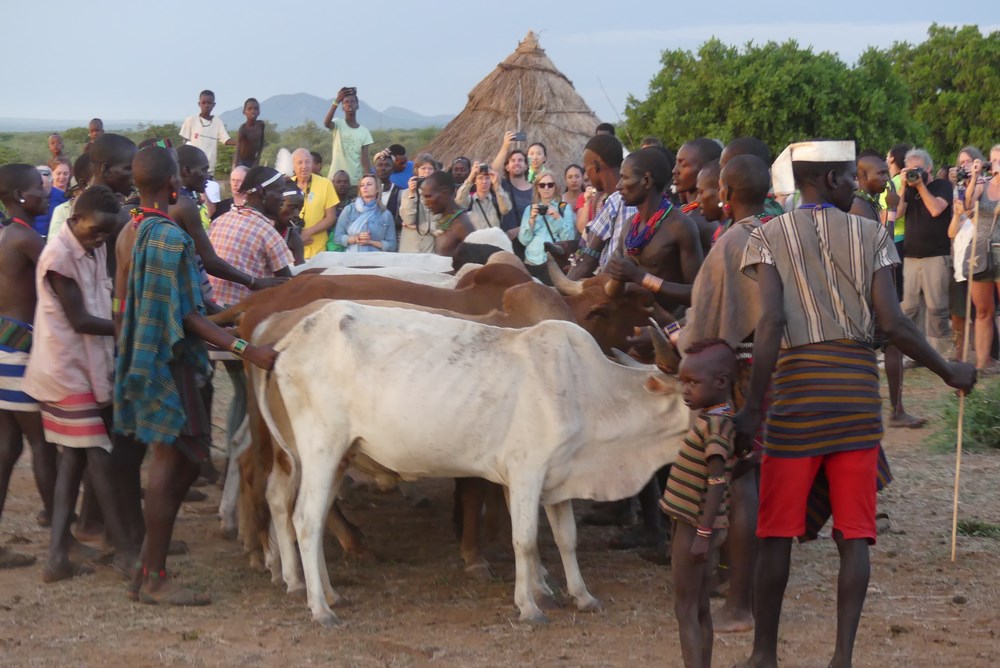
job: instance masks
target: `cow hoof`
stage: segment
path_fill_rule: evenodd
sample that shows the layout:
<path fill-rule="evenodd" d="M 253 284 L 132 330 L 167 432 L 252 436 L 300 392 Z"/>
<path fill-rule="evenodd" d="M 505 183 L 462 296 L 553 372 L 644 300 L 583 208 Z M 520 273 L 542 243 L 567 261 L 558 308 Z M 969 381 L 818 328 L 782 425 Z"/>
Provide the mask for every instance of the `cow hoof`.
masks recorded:
<path fill-rule="evenodd" d="M 489 582 L 493 580 L 495 575 L 490 565 L 484 561 L 483 562 L 466 566 L 464 570 L 466 575 L 472 579 L 481 582 Z"/>
<path fill-rule="evenodd" d="M 603 607 L 599 600 L 591 595 L 587 595 L 587 597 L 577 600 L 577 609 L 581 612 L 596 612 L 601 611 Z"/>
<path fill-rule="evenodd" d="M 327 628 L 334 628 L 340 625 L 342 623 L 335 614 L 331 612 L 326 612 L 328 613 L 313 616 L 314 621 Z"/>
<path fill-rule="evenodd" d="M 537 608 L 533 611 L 522 613 L 519 620 L 522 623 L 537 625 L 544 625 L 548 624 L 549 620 L 547 616 L 541 610 Z"/>

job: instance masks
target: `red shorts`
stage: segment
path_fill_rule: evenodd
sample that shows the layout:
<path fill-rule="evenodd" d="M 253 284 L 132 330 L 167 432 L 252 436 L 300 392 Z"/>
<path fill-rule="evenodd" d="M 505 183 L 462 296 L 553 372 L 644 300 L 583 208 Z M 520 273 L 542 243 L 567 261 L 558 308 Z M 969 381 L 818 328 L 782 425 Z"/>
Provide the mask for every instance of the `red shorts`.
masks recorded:
<path fill-rule="evenodd" d="M 822 465 L 829 482 L 834 531 L 840 532 L 845 539 L 866 539 L 874 545 L 876 538 L 876 503 L 878 447 L 813 457 L 781 458 L 764 454 L 761 467 L 760 494 L 757 534 L 759 538 L 794 538 L 805 534 L 806 525 L 807 500 L 817 473 Z"/>

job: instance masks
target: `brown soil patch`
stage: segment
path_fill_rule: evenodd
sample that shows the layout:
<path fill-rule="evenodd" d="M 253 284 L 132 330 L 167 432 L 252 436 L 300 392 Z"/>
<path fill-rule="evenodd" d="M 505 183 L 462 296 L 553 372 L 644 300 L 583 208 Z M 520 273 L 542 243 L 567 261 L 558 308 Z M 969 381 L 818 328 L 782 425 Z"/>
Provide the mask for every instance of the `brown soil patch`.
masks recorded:
<path fill-rule="evenodd" d="M 450 524 L 451 485 L 445 481 L 425 481 L 416 486 L 430 502 L 417 505 L 394 494 L 358 492 L 345 512 L 362 528 L 377 560 L 344 563 L 338 547 L 327 547 L 333 585 L 353 603 L 338 611 L 343 626 L 329 631 L 313 624 L 303 600 L 287 597 L 264 573 L 252 571 L 238 544 L 220 538 L 216 510 L 220 491 L 209 487 L 210 502 L 185 505 L 175 534 L 191 544 L 191 555 L 170 560 L 185 581 L 210 590 L 216 602 L 207 608 L 180 610 L 145 606 L 126 601 L 122 582 L 103 566 L 95 575 L 52 585 L 41 584 L 41 565 L 0 573 L 0 665 L 300 665 L 315 663 L 350 666 L 508 665 L 681 665 L 667 568 L 650 564 L 632 553 L 605 549 L 615 530 L 580 527 L 580 564 L 589 587 L 605 606 L 603 613 L 579 614 L 570 606 L 550 613 L 551 624 L 539 629 L 518 624 L 513 599 L 513 562 L 510 548 L 499 543 L 490 555 L 500 578 L 484 585 L 464 578 Z M 949 560 L 954 455 L 934 453 L 924 442 L 933 426 L 923 430 L 889 430 L 886 445 L 897 481 L 880 498 L 880 508 L 891 515 L 892 529 L 872 551 L 873 573 L 855 656 L 857 666 L 992 666 L 1000 664 L 1000 587 L 996 580 L 1000 540 L 960 537 L 957 563 Z M 837 555 L 830 539 L 794 548 L 792 572 L 785 601 L 780 648 L 783 666 L 826 666 L 832 652 Z M 16 471 L 0 531 L 0 542 L 43 557 L 49 536 L 33 522 L 39 505 L 25 456 Z M 961 517 L 1000 524 L 1000 452 L 964 456 Z M 929 416 L 944 387 L 922 370 L 907 375 L 907 401 L 912 413 Z M 728 666 L 748 653 L 752 634 L 716 636 L 715 665 Z M 562 580 L 557 552 L 543 518 L 540 549 L 555 584 Z M 218 378 L 219 402 L 228 399 L 228 379 Z M 216 425 L 224 424 L 223 412 L 216 411 Z"/>

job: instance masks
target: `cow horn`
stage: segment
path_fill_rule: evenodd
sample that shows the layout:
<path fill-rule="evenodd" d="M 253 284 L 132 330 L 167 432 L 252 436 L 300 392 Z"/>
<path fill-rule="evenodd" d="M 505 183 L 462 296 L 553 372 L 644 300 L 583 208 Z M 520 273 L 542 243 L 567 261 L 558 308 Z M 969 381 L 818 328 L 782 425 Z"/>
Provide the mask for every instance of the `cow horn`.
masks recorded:
<path fill-rule="evenodd" d="M 657 367 L 666 373 L 671 374 L 676 373 L 679 365 L 679 356 L 674 348 L 667 338 L 662 329 L 658 325 L 651 328 L 651 336 L 655 351 L 655 363 Z"/>
<path fill-rule="evenodd" d="M 547 254 L 547 265 L 550 278 L 554 287 L 563 295 L 569 296 L 582 294 L 584 288 L 582 281 L 574 281 L 565 276 L 565 275 L 551 254 Z"/>
<path fill-rule="evenodd" d="M 611 298 L 615 298 L 622 294 L 625 285 L 620 281 L 615 279 L 610 279 L 606 282 L 604 287 L 606 295 Z"/>
<path fill-rule="evenodd" d="M 623 366 L 633 368 L 648 368 L 648 367 L 619 349 L 612 347 L 611 353 L 614 360 Z"/>

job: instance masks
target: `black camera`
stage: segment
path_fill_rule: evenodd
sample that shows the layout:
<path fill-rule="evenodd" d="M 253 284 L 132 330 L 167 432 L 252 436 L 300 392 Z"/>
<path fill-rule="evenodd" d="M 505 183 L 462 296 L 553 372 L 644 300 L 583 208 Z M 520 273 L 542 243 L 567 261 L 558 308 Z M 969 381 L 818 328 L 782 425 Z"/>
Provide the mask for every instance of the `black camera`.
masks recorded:
<path fill-rule="evenodd" d="M 956 185 L 961 187 L 967 183 L 971 176 L 971 172 L 960 167 L 956 169 Z"/>
<path fill-rule="evenodd" d="M 422 185 L 426 178 L 418 177 L 416 179 L 416 188 L 419 189 Z"/>
<path fill-rule="evenodd" d="M 922 180 L 925 173 L 925 169 L 917 167 L 919 168 L 911 168 L 906 174 L 906 181 L 911 184 L 914 184 Z"/>
<path fill-rule="evenodd" d="M 547 215 L 548 209 L 548 205 L 543 203 L 537 204 L 537 214 L 543 216 Z"/>
<path fill-rule="evenodd" d="M 489 172 L 489 165 L 485 164 L 480 164 L 478 169 L 480 174 L 488 174 Z"/>

